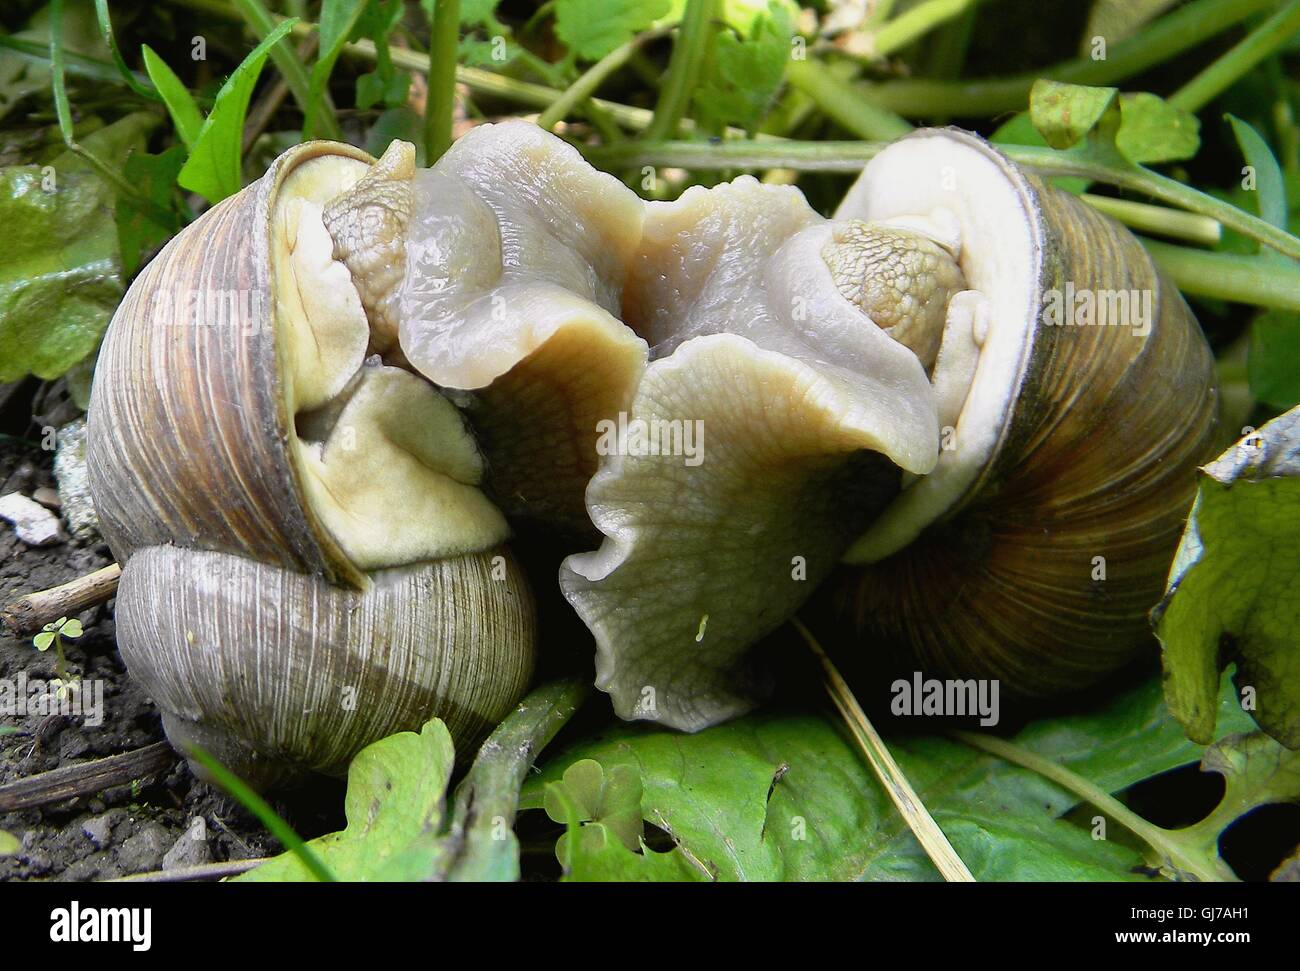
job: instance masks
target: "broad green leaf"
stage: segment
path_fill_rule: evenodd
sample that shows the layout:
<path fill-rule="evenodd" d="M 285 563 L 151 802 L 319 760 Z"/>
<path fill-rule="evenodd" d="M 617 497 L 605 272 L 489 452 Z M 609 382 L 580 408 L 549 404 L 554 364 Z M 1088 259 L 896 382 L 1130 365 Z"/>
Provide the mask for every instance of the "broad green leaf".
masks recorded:
<path fill-rule="evenodd" d="M 142 54 L 147 73 L 162 97 L 170 115 L 177 133 L 189 152 L 194 150 L 204 119 L 190 92 L 161 57 L 147 45 L 142 45 Z"/>
<path fill-rule="evenodd" d="M 8 244 L 0 255 L 0 382 L 13 381 L 30 372 L 44 379 L 57 378 L 95 349 L 123 293 L 123 283 L 114 213 L 114 191 L 86 162 L 66 151 L 49 166 L 15 166 L 0 170 L 0 225 L 4 226 Z M 145 134 L 156 122 L 149 113 L 135 113 L 82 138 L 81 146 L 109 165 L 122 165 L 129 153 L 143 150 Z"/>
<path fill-rule="evenodd" d="M 1252 716 L 1261 728 L 1290 748 L 1300 747 L 1300 619 L 1300 591 L 1294 579 L 1300 574 L 1300 409 L 1293 409 L 1241 440 L 1200 471 L 1199 491 L 1172 568 L 1166 596 L 1157 610 L 1157 633 L 1162 643 L 1166 693 L 1170 707 L 1194 740 L 1208 743 L 1215 731 L 1220 672 L 1227 663 L 1236 662 L 1235 684 L 1253 706 Z"/>
<path fill-rule="evenodd" d="M 167 239 L 181 228 L 180 216 L 172 205 L 177 176 L 184 163 L 186 151 L 180 146 L 173 146 L 157 156 L 144 152 L 133 152 L 126 161 L 124 174 L 128 183 L 141 195 L 170 217 L 169 221 L 161 222 L 150 212 L 138 204 L 135 197 L 119 193 L 116 203 L 116 223 L 118 231 L 123 273 L 129 277 L 138 269 L 141 253 Z"/>
<path fill-rule="evenodd" d="M 767 13 L 754 19 L 750 33 L 747 37 L 725 30 L 717 36 L 704 76 L 694 94 L 696 116 L 712 131 L 720 132 L 729 124 L 750 131 L 754 130 L 780 88 L 790 56 L 791 20 L 783 6 L 773 3 Z"/>
<path fill-rule="evenodd" d="M 1154 94 L 1144 93 L 1125 93 L 1119 99 L 1121 121 L 1115 137 L 1116 146 L 1124 157 L 1136 164 L 1151 164 L 1182 160 L 1193 157 L 1199 149 L 1199 120 L 1191 113 L 1171 105 Z"/>
<path fill-rule="evenodd" d="M 80 637 L 84 632 L 81 622 L 77 619 L 73 618 L 68 620 L 62 624 L 59 630 L 62 635 L 70 639 L 75 639 Z"/>
<path fill-rule="evenodd" d="M 830 716 L 768 710 L 691 735 L 627 725 L 556 755 L 525 789 L 522 807 L 541 807 L 547 783 L 556 782 L 574 761 L 593 758 L 608 770 L 619 764 L 637 767 L 643 783 L 642 817 L 672 834 L 687 855 L 723 880 L 933 880 L 939 877 L 851 741 Z M 1144 856 L 1127 840 L 1094 840 L 1089 830 L 1064 817 L 1079 803 L 1076 797 L 1039 776 L 942 737 L 891 738 L 889 746 L 918 793 L 978 880 L 1143 880 Z M 1018 745 L 1059 762 L 1111 793 L 1200 757 L 1162 703 L 1159 684 L 1154 678 L 1092 713 L 1033 722 L 1014 739 Z M 1244 728 L 1250 724 L 1226 690 L 1219 705 L 1225 726 Z"/>
<path fill-rule="evenodd" d="M 17 854 L 21 848 L 21 841 L 14 835 L 5 830 L 0 830 L 0 857 Z"/>
<path fill-rule="evenodd" d="M 582 812 L 564 784 L 552 783 L 546 786 L 545 798 L 548 806 L 568 828 L 556 847 L 566 882 L 700 882 L 710 878 L 701 869 L 691 864 L 679 848 L 663 853 L 652 851 L 640 841 L 637 849 L 630 849 L 605 823 L 593 822 L 584 824 L 581 820 Z"/>
<path fill-rule="evenodd" d="M 43 631 L 36 634 L 33 639 L 33 643 L 38 651 L 45 652 L 53 644 L 55 636 L 54 632 Z"/>
<path fill-rule="evenodd" d="M 345 830 L 312 840 L 307 844 L 339 880 L 414 880 L 428 874 L 438 856 L 446 851 L 438 838 L 445 821 L 446 793 L 454 762 L 452 742 L 444 724 L 436 718 L 427 723 L 420 733 L 402 732 L 372 744 L 357 755 L 349 768 L 345 812 L 347 823 Z M 289 852 L 236 878 L 248 881 L 306 881 L 312 878 L 298 856 Z"/>
<path fill-rule="evenodd" d="M 1277 409 L 1284 410 L 1300 404 L 1300 314 L 1273 309 L 1258 315 L 1251 324 L 1250 338 L 1247 367 L 1250 390 L 1255 398 Z"/>
<path fill-rule="evenodd" d="M 190 156 L 177 178 L 180 185 L 203 196 L 214 203 L 238 191 L 241 185 L 240 164 L 244 121 L 252 92 L 271 48 L 292 29 L 297 20 L 291 17 L 283 21 L 263 39 L 234 71 L 217 94 L 213 108 L 200 130 Z"/>
<path fill-rule="evenodd" d="M 637 33 L 649 27 L 669 10 L 669 0 L 555 0 L 555 31 L 559 39 L 581 60 L 596 61 L 628 41 Z"/>
<path fill-rule="evenodd" d="M 1034 126 L 1050 147 L 1063 150 L 1073 146 L 1096 128 L 1106 114 L 1115 104 L 1118 93 L 1116 88 L 1083 86 L 1040 79 L 1033 84 L 1030 95 L 1030 116 Z"/>

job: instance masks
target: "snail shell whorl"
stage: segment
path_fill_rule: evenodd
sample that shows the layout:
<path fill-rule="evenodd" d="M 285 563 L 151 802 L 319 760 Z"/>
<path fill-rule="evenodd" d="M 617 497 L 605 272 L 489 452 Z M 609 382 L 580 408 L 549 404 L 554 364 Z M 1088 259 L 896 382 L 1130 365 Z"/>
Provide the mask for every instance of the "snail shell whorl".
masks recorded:
<path fill-rule="evenodd" d="M 271 785 L 306 768 L 337 774 L 360 748 L 396 731 L 416 729 L 431 717 L 443 718 L 459 747 L 469 746 L 513 707 L 532 673 L 535 631 L 532 599 L 525 579 L 504 548 L 505 521 L 477 489 L 480 459 L 454 407 L 419 377 L 366 362 L 367 321 L 343 265 L 331 262 L 319 216 L 319 200 L 346 188 L 364 174 L 370 156 L 347 145 L 313 141 L 285 152 L 262 178 L 209 211 L 170 242 L 133 283 L 110 325 L 102 348 L 90 407 L 88 459 L 92 490 L 108 543 L 124 568 L 117 604 L 118 645 L 130 670 L 158 702 L 172 743 L 197 742 L 256 785 Z M 301 438 L 331 424 L 362 444 L 356 448 Z"/>
<path fill-rule="evenodd" d="M 1072 197 L 1020 172 L 1029 190 L 1028 209 L 1042 237 L 1038 310 L 1046 294 L 1072 283 L 1077 290 L 1151 292 L 1152 321 L 1145 337 L 1126 326 L 1056 326 L 1040 317 L 1032 332 L 1028 363 L 993 460 L 956 508 L 903 550 L 878 563 L 844 570 L 835 598 L 866 642 L 883 641 L 899 663 L 920 664 L 928 674 L 1001 679 L 1005 692 L 1024 697 L 1043 697 L 1086 686 L 1127 663 L 1151 638 L 1146 612 L 1157 602 L 1195 490 L 1195 469 L 1215 450 L 1218 402 L 1212 353 L 1186 303 L 1128 231 Z M 1101 561 L 1104 556 L 1104 579 L 1093 579 Z"/>
<path fill-rule="evenodd" d="M 337 775 L 364 744 L 440 716 L 457 742 L 474 743 L 507 714 L 527 687 L 532 667 L 528 650 L 534 622 L 532 601 L 514 560 L 495 551 L 373 572 L 371 588 L 363 593 L 329 584 L 318 578 L 226 554 L 160 546 L 138 551 L 124 569 L 117 604 L 118 644 L 133 676 L 150 687 L 173 742 L 198 742 L 259 787 L 275 784 L 303 768 Z M 494 569 L 508 571 L 507 581 L 493 577 Z"/>

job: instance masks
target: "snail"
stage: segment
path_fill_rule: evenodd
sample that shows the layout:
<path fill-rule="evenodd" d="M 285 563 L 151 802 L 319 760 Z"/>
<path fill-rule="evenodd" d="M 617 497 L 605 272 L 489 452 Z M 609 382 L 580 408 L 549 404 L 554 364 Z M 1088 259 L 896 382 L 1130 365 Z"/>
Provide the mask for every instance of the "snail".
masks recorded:
<path fill-rule="evenodd" d="M 751 709 L 766 688 L 750 651 L 821 590 L 862 651 L 909 658 L 929 670 L 1007 679 L 1010 694 L 1046 696 L 1096 680 L 1140 651 L 1194 487 L 1193 469 L 1214 445 L 1217 405 L 1210 351 L 1190 310 L 1127 231 L 1015 166 L 973 134 L 925 129 L 888 146 L 867 167 L 831 220 L 813 211 L 798 189 L 741 178 L 650 204 L 530 122 L 477 126 L 427 170 L 416 170 L 412 146 L 395 141 L 377 162 L 346 146 L 314 142 L 285 153 L 262 179 L 188 228 L 139 276 L 108 331 L 92 401 L 89 464 L 106 538 L 125 566 L 118 606 L 119 641 L 128 665 L 160 702 L 169 734 L 276 773 L 298 766 L 337 772 L 360 744 L 437 712 L 470 737 L 517 699 L 531 672 L 534 632 L 529 589 L 503 544 L 514 527 L 542 528 L 565 550 L 558 587 L 595 637 L 597 682 L 621 714 L 693 731 Z M 1119 301 L 1124 319 L 1074 326 L 1077 295 Z M 347 688 L 364 700 L 340 715 L 332 696 Z"/>
<path fill-rule="evenodd" d="M 604 458 L 587 491 L 587 509 L 605 537 L 598 549 L 566 558 L 560 584 L 597 639 L 597 679 L 621 715 L 694 730 L 747 711 L 764 692 L 764 675 L 749 660 L 752 646 L 791 617 L 818 585 L 856 652 L 942 676 L 1001 679 L 1006 696 L 1045 698 L 1096 682 L 1151 645 L 1146 613 L 1157 601 L 1195 489 L 1194 470 L 1215 449 L 1218 406 L 1211 352 L 1187 305 L 1127 230 L 1017 167 L 975 135 L 949 130 L 922 130 L 888 146 L 869 163 L 830 221 L 813 212 L 795 189 L 740 180 L 647 206 L 643 236 L 624 295 L 625 320 L 653 349 L 628 411 L 645 426 L 697 421 L 706 437 L 702 460 L 633 448 Z"/>
<path fill-rule="evenodd" d="M 256 786 L 275 786 L 310 770 L 338 774 L 364 745 L 438 715 L 459 743 L 470 744 L 509 712 L 527 687 L 535 656 L 534 606 L 527 583 L 505 545 L 510 527 L 482 490 L 483 458 L 459 410 L 426 380 L 381 356 L 387 345 L 381 322 L 369 319 L 322 221 L 328 202 L 372 173 L 370 156 L 346 145 L 312 141 L 287 151 L 253 184 L 213 208 L 171 240 L 134 281 L 110 324 L 101 350 L 88 418 L 88 462 L 92 492 L 106 540 L 123 567 L 116 608 L 118 645 L 129 671 L 155 698 L 169 739 L 181 749 L 197 744 Z"/>

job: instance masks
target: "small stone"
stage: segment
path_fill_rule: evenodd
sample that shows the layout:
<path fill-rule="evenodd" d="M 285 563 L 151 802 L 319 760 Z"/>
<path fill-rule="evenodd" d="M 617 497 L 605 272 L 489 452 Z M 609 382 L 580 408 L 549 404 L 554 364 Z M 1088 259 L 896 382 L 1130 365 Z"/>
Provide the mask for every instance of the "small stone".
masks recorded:
<path fill-rule="evenodd" d="M 107 846 L 112 834 L 113 819 L 106 814 L 91 818 L 82 823 L 82 831 L 98 849 Z"/>
<path fill-rule="evenodd" d="M 61 427 L 57 434 L 57 448 L 54 461 L 54 473 L 57 480 L 63 515 L 73 536 L 85 543 L 99 536 L 99 521 L 91 498 L 86 453 L 86 420 L 79 418 Z"/>
<path fill-rule="evenodd" d="M 14 492 L 0 497 L 0 517 L 13 525 L 17 537 L 26 544 L 38 547 L 51 545 L 66 540 L 59 519 L 52 512 L 21 493 Z"/>
<path fill-rule="evenodd" d="M 166 871 L 202 865 L 211 861 L 211 852 L 205 837 L 206 829 L 201 820 L 195 819 L 185 830 L 165 855 L 162 862 L 162 869 Z"/>
<path fill-rule="evenodd" d="M 124 873 L 131 874 L 150 872 L 158 869 L 172 841 L 167 830 L 159 824 L 151 822 L 142 826 L 131 836 L 121 844 L 118 853 L 118 863 Z"/>
<path fill-rule="evenodd" d="M 33 490 L 31 498 L 46 508 L 57 511 L 61 506 L 61 500 L 57 491 L 46 486 L 42 486 Z"/>

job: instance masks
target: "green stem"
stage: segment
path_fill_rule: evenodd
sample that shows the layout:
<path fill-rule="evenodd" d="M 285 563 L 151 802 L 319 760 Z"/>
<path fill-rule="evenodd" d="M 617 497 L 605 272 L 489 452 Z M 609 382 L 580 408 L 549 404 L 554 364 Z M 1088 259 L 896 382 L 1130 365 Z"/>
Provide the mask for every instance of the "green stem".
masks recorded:
<path fill-rule="evenodd" d="M 1139 73 L 1209 39 L 1241 21 L 1275 6 L 1278 0 L 1194 0 L 1148 25 L 1143 31 L 1111 46 L 1105 59 L 1078 58 L 1044 70 L 1006 78 L 979 80 L 908 79 L 857 85 L 858 96 L 879 108 L 910 117 L 957 116 L 990 116 L 1025 107 L 1032 83 L 1040 77 L 1077 84 L 1110 85 Z"/>
<path fill-rule="evenodd" d="M 973 6 L 976 0 L 927 0 L 885 23 L 872 36 L 872 48 L 875 56 L 884 57 L 909 45 L 936 28 L 962 15 Z"/>
<path fill-rule="evenodd" d="M 565 118 L 579 105 L 588 99 L 606 79 L 627 64 L 634 53 L 647 42 L 666 35 L 670 28 L 666 28 L 644 33 L 615 49 L 591 67 L 578 78 L 538 116 L 537 125 L 548 131 Z"/>
<path fill-rule="evenodd" d="M 972 747 L 1034 772 L 1055 783 L 1068 792 L 1091 804 L 1148 844 L 1159 856 L 1176 870 L 1205 882 L 1222 882 L 1236 879 L 1218 861 L 1206 859 L 1203 854 L 1191 852 L 1174 834 L 1146 821 L 1104 790 L 1060 764 L 1014 744 L 993 736 L 964 731 L 955 731 L 951 734 L 960 741 Z"/>
<path fill-rule="evenodd" d="M 675 136 L 699 77 L 708 49 L 713 30 L 713 21 L 719 8 L 719 0 L 687 0 L 679 35 L 674 43 L 665 80 L 650 124 L 645 133 L 646 139 L 661 139 Z"/>
<path fill-rule="evenodd" d="M 1285 45 L 1300 28 L 1300 0 L 1293 0 L 1253 30 L 1246 37 L 1194 77 L 1167 99 L 1169 104 L 1193 113 L 1199 110 L 1265 59 Z"/>
<path fill-rule="evenodd" d="M 1083 193 L 1079 196 L 1080 200 L 1135 230 L 1156 233 L 1162 236 L 1176 238 L 1205 245 L 1214 245 L 1221 240 L 1221 224 L 1216 220 L 1202 215 L 1125 199 Z"/>
<path fill-rule="evenodd" d="M 439 858 L 432 879 L 474 881 L 497 879 L 518 879 L 518 862 L 500 836 L 499 823 L 512 824 L 517 812 L 520 789 L 538 754 L 572 716 L 591 692 L 586 679 L 568 678 L 543 685 L 531 692 L 485 741 L 464 780 L 457 789 L 450 836 L 455 850 Z"/>
<path fill-rule="evenodd" d="M 789 84 L 809 97 L 825 114 L 850 131 L 866 139 L 889 140 L 911 132 L 912 126 L 900 116 L 876 105 L 853 84 L 837 77 L 825 63 L 806 59 L 789 61 L 786 72 L 786 79 Z"/>
<path fill-rule="evenodd" d="M 459 0 L 433 0 L 432 32 L 429 59 L 428 88 L 424 137 L 426 165 L 433 165 L 451 145 L 455 98 L 456 72 L 459 36 Z"/>
<path fill-rule="evenodd" d="M 269 54 L 287 85 L 305 119 L 312 117 L 312 100 L 309 77 L 289 39 L 285 37 L 271 47 Z M 274 30 L 282 18 L 271 14 L 261 0 L 232 0 L 239 14 L 257 37 L 263 39 Z M 337 140 L 343 137 L 332 112 L 320 112 L 322 133 L 324 137 Z"/>
<path fill-rule="evenodd" d="M 1293 262 L 1240 254 L 1205 251 L 1142 238 L 1143 243 L 1158 264 L 1181 290 L 1189 294 L 1300 312 L 1300 267 Z"/>
<path fill-rule="evenodd" d="M 647 165 L 710 169 L 739 168 L 789 168 L 802 171 L 857 172 L 886 145 L 879 142 L 774 140 L 723 142 L 719 144 L 692 142 L 641 142 L 585 149 L 588 158 L 605 168 L 634 168 Z M 1300 259 L 1300 239 L 1226 202 L 1139 166 L 1120 167 L 1047 148 L 1001 145 L 997 148 L 1014 162 L 1028 166 L 1045 176 L 1075 176 L 1144 194 L 1173 206 L 1207 216 L 1288 256 Z"/>

